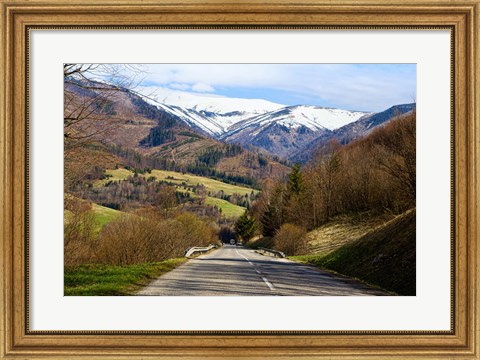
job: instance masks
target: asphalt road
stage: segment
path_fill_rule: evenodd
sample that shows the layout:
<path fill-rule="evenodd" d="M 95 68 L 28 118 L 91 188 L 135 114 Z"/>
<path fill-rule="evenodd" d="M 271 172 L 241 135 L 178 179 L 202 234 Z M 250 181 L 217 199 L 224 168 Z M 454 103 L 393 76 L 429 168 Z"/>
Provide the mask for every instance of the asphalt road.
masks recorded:
<path fill-rule="evenodd" d="M 344 296 L 389 295 L 379 290 L 369 287 L 355 280 L 330 274 L 315 268 L 290 261 L 290 260 L 261 255 L 249 249 L 230 245 L 225 245 L 219 249 L 191 260 L 170 272 L 166 273 L 138 292 L 138 295 L 179 296 L 262 296 Z"/>

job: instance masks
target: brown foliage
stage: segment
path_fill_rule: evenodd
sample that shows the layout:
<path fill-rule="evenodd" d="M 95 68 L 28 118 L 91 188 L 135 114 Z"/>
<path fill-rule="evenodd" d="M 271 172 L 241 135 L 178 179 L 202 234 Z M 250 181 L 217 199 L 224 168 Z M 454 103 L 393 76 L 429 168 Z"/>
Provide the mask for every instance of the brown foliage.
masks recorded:
<path fill-rule="evenodd" d="M 368 136 L 345 146 L 332 142 L 322 149 L 310 163 L 301 170 L 302 186 L 300 193 L 293 193 L 286 182 L 269 184 L 254 207 L 255 215 L 262 222 L 264 235 L 272 235 L 280 228 L 281 224 L 290 223 L 310 229 L 315 228 L 327 222 L 331 217 L 342 214 L 362 211 L 389 212 L 399 214 L 415 206 L 416 168 L 416 116 L 414 112 L 393 120 L 383 127 L 377 129 Z"/>
<path fill-rule="evenodd" d="M 412 201 L 415 201 L 416 191 L 416 127 L 415 114 L 404 117 L 392 122 L 384 128 L 373 133 L 370 140 L 375 144 L 377 162 L 383 171 L 389 175 L 393 181 L 394 185 L 398 191 L 402 192 L 404 197 L 408 198 Z"/>
<path fill-rule="evenodd" d="M 64 228 L 64 262 L 66 266 L 73 266 L 83 263 L 89 259 L 95 247 L 96 239 L 95 227 L 96 225 L 94 216 L 90 203 L 68 196 L 65 200 L 65 207 L 66 211 L 65 216 L 67 217 Z"/>
<path fill-rule="evenodd" d="M 114 156 L 105 153 L 100 144 L 101 140 L 114 138 L 119 136 L 118 129 L 134 118 L 132 110 L 126 107 L 126 89 L 134 86 L 134 81 L 141 71 L 134 65 L 98 64 L 64 64 L 64 132 L 65 186 L 70 192 L 78 182 L 85 180 L 85 176 L 92 172 L 97 167 L 107 168 L 107 164 L 111 164 Z M 112 83 L 111 85 L 89 80 L 96 77 L 108 77 Z"/>
<path fill-rule="evenodd" d="M 161 220 L 157 217 L 142 218 L 137 216 L 125 216 L 105 226 L 102 230 L 100 237 L 97 262 L 115 265 L 123 265 L 147 262 L 156 262 L 171 258 L 182 256 L 185 249 L 191 246 L 204 246 L 216 241 L 214 229 L 196 216 L 192 214 L 184 213 L 173 219 Z"/>
<path fill-rule="evenodd" d="M 104 226 L 99 233 L 91 203 L 70 195 L 65 195 L 64 262 L 66 267 L 97 263 L 116 265 L 121 265 L 160 261 L 171 258 L 182 256 L 185 249 L 191 246 L 202 246 L 218 242 L 216 227 L 207 219 L 202 218 L 190 213 L 174 213 L 167 216 L 164 210 L 154 206 L 143 208 L 135 214 L 127 214 L 119 217 L 112 222 Z"/>
<path fill-rule="evenodd" d="M 287 223 L 288 224 L 283 224 L 277 232 L 274 238 L 274 245 L 275 249 L 283 252 L 287 255 L 299 255 L 305 253 L 307 249 L 308 244 L 306 235 L 307 233 L 305 228 L 297 226 L 296 225 Z"/>

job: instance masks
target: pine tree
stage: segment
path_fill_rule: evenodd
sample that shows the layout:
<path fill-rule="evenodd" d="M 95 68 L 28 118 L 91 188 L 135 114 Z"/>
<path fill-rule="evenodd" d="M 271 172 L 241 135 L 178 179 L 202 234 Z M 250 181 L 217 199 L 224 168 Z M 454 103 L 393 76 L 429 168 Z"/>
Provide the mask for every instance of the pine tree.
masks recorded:
<path fill-rule="evenodd" d="M 273 190 L 265 207 L 263 214 L 260 219 L 263 227 L 263 236 L 274 236 L 276 232 L 284 222 L 284 212 L 285 192 L 283 187 L 281 183 L 278 183 Z"/>
<path fill-rule="evenodd" d="M 299 195 L 302 190 L 303 186 L 302 181 L 301 166 L 298 162 L 293 166 L 292 171 L 289 175 L 288 184 L 288 189 L 290 194 L 292 194 Z"/>
<path fill-rule="evenodd" d="M 253 215 L 252 215 L 247 211 L 245 211 L 238 219 L 236 223 L 235 224 L 235 232 L 236 232 L 238 236 L 240 236 L 242 240 L 244 240 L 248 241 L 253 235 L 256 229 L 256 220 Z"/>

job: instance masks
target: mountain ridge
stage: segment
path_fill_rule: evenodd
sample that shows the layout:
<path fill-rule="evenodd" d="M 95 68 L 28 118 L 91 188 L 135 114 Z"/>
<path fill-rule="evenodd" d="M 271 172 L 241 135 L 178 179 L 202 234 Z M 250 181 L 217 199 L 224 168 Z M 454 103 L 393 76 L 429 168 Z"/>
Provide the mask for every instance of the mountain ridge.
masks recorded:
<path fill-rule="evenodd" d="M 357 120 L 361 117 L 373 113 L 362 111 L 355 111 L 310 105 L 284 105 L 261 99 L 232 98 L 216 96 L 200 95 L 176 91 L 172 91 L 173 96 L 163 93 L 164 96 L 145 96 L 144 100 L 149 103 L 178 116 L 181 120 L 211 136 L 221 139 L 229 136 L 231 131 L 237 131 L 241 125 L 248 126 L 256 122 L 264 122 L 273 117 L 287 127 L 294 128 L 304 125 L 312 130 L 321 130 L 325 128 L 332 130 Z"/>
<path fill-rule="evenodd" d="M 184 123 L 208 137 L 224 142 L 238 144 L 247 148 L 258 148 L 272 155 L 287 159 L 292 161 L 304 163 L 308 161 L 316 149 L 334 138 L 343 144 L 365 135 L 372 129 L 390 120 L 395 117 L 412 111 L 414 104 L 407 104 L 395 105 L 381 112 L 354 111 L 334 108 L 308 105 L 292 105 L 286 106 L 259 99 L 243 99 L 231 98 L 209 95 L 197 95 L 181 92 L 175 92 L 174 98 L 166 96 L 162 99 L 178 105 L 161 103 L 154 99 L 148 98 L 148 103 L 176 117 Z M 268 104 L 274 110 L 258 107 L 259 103 Z M 182 100 L 181 94 L 186 94 L 187 100 Z M 191 106 L 191 108 L 185 108 L 177 104 Z M 215 101 L 221 102 L 216 106 Z M 228 107 L 221 107 L 226 103 Z"/>
<path fill-rule="evenodd" d="M 303 163 L 313 156 L 314 152 L 319 150 L 323 146 L 327 145 L 330 141 L 334 140 L 343 145 L 367 135 L 372 131 L 379 126 L 382 126 L 395 118 L 404 116 L 414 111 L 416 107 L 415 103 L 408 104 L 403 104 L 395 105 L 381 112 L 371 114 L 361 118 L 357 121 L 346 125 L 331 132 L 322 134 L 309 142 L 305 147 L 302 152 L 298 152 L 289 158 L 293 161 Z"/>

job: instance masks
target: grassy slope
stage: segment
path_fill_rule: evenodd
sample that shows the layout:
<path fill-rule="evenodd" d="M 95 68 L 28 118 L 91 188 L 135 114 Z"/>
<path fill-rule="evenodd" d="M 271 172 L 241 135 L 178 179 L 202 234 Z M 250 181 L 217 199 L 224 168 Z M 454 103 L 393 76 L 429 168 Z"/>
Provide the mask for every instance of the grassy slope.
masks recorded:
<path fill-rule="evenodd" d="M 233 157 L 223 157 L 214 167 L 219 171 L 231 175 L 241 175 L 247 177 L 252 177 L 252 171 L 258 179 L 264 180 L 268 178 L 273 179 L 282 179 L 291 172 L 291 168 L 288 167 L 272 160 L 268 160 L 268 162 L 264 167 L 259 164 L 257 155 L 252 157 L 252 153 L 248 152 L 243 152 L 243 153 Z"/>
<path fill-rule="evenodd" d="M 253 191 L 254 193 L 258 193 L 258 190 L 253 190 L 249 188 L 235 185 L 228 184 L 223 182 L 205 177 L 188 174 L 184 174 L 176 172 L 171 171 L 159 170 L 152 170 L 151 176 L 155 176 L 159 180 L 171 181 L 173 183 L 178 184 L 182 184 L 184 182 L 189 185 L 194 185 L 200 184 L 204 185 L 206 190 L 212 192 L 217 192 L 223 190 L 225 194 L 230 195 L 234 194 L 249 195 Z M 168 177 L 174 178 L 170 180 Z"/>
<path fill-rule="evenodd" d="M 233 204 L 225 200 L 216 198 L 208 197 L 205 200 L 205 204 L 213 206 L 217 206 L 217 208 L 221 209 L 222 213 L 225 217 L 231 217 L 229 218 L 237 217 L 241 216 L 244 212 L 246 208 Z"/>
<path fill-rule="evenodd" d="M 146 285 L 152 280 L 184 263 L 188 259 L 178 258 L 156 263 L 148 263 L 133 265 L 118 266 L 100 265 L 87 265 L 71 268 L 66 268 L 64 274 L 64 296 L 93 296 L 130 295 L 134 294 L 137 290 Z"/>
<path fill-rule="evenodd" d="M 401 295 L 416 295 L 416 210 L 410 210 L 370 232 L 355 241 L 350 242 L 326 255 L 309 255 L 293 257 L 293 259 L 360 279 Z"/>
<path fill-rule="evenodd" d="M 315 254 L 326 254 L 344 245 L 349 242 L 356 240 L 370 232 L 394 218 L 394 216 L 384 214 L 380 215 L 367 212 L 349 215 L 341 215 L 333 218 L 331 221 L 308 233 L 308 240 L 310 248 L 308 253 Z"/>
<path fill-rule="evenodd" d="M 99 181 L 99 184 L 104 185 L 106 182 L 111 181 L 118 181 L 127 179 L 129 176 L 133 176 L 134 174 L 133 172 L 124 168 L 117 168 L 119 169 L 111 170 L 106 170 L 106 174 L 110 176 L 109 178 L 102 180 Z"/>
<path fill-rule="evenodd" d="M 102 227 L 110 222 L 120 215 L 124 214 L 130 214 L 125 212 L 120 211 L 106 207 L 93 203 L 92 204 L 92 211 L 93 211 L 96 223 L 96 231 L 100 231 Z M 64 210 L 64 222 L 67 223 L 70 221 L 72 214 L 70 210 Z M 78 199 L 86 203 L 90 201 Z M 72 195 L 66 194 L 67 197 Z"/>
<path fill-rule="evenodd" d="M 246 245 L 248 247 L 253 249 L 257 249 L 261 247 L 273 249 L 274 245 L 273 238 L 271 237 L 258 236 L 250 240 Z"/>
<path fill-rule="evenodd" d="M 242 215 L 247 208 L 233 204 L 226 200 L 216 198 L 208 196 L 205 199 L 205 204 L 212 206 L 215 206 L 221 210 L 223 215 L 228 218 L 236 218 Z M 176 188 L 178 192 L 189 193 L 191 197 L 195 198 L 197 196 L 192 191 L 186 190 L 180 186 Z"/>
<path fill-rule="evenodd" d="M 124 212 L 113 209 L 106 207 L 93 203 L 92 204 L 92 209 L 95 215 L 95 219 L 97 223 L 100 228 L 102 227 L 113 220 L 118 216 L 122 214 L 126 214 Z"/>

